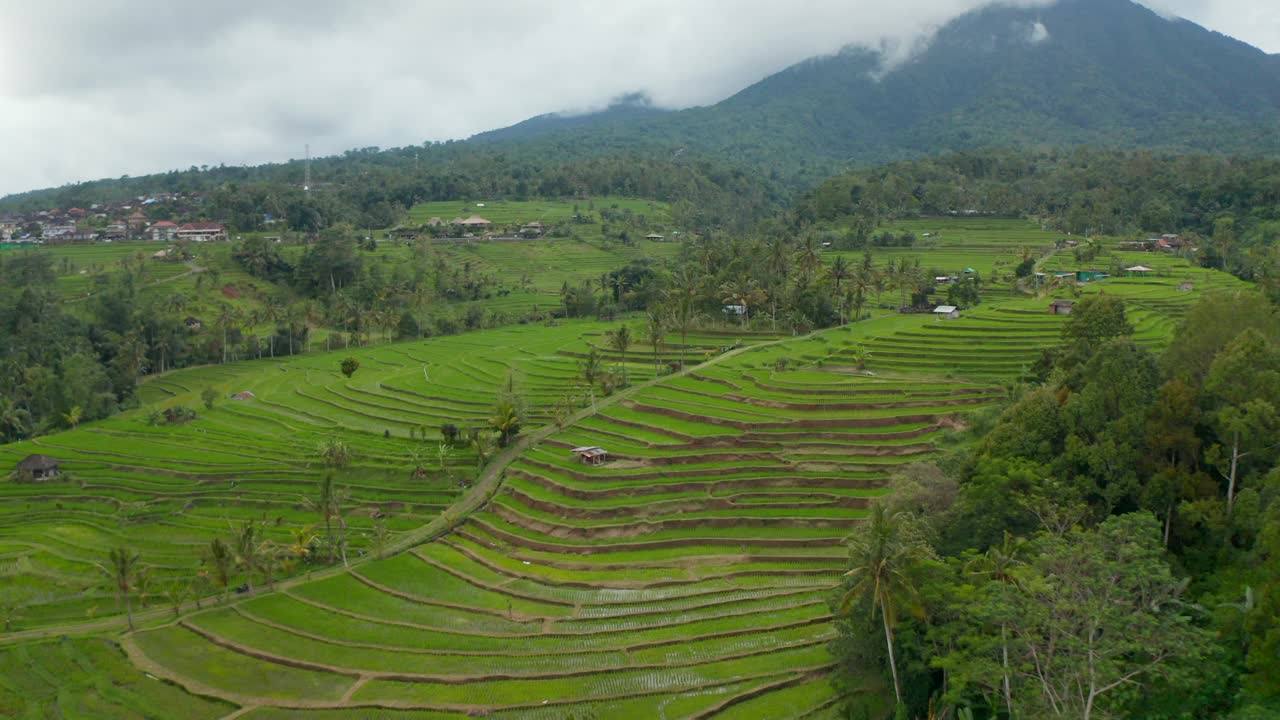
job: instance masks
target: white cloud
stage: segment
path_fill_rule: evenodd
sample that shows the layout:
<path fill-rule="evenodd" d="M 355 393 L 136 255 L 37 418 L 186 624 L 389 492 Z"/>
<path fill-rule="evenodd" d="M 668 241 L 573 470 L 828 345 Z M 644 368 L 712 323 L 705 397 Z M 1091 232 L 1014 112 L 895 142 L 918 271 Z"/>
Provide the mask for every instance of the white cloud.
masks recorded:
<path fill-rule="evenodd" d="M 852 0 L 615 0 L 609 4 L 580 0 L 384 0 L 356 3 L 333 0 L 220 0 L 212 3 L 189 0 L 0 0 L 0 193 L 90 179 L 208 164 L 250 164 L 301 156 L 304 142 L 318 155 L 373 145 L 388 147 L 461 137 L 567 108 L 593 108 L 626 91 L 645 90 L 659 106 L 678 107 L 712 103 L 789 64 L 855 43 L 907 51 L 928 39 L 934 28 L 985 0 L 904 0 L 889 4 Z M 1225 12 L 1208 0 L 1182 0 L 1208 12 Z"/>

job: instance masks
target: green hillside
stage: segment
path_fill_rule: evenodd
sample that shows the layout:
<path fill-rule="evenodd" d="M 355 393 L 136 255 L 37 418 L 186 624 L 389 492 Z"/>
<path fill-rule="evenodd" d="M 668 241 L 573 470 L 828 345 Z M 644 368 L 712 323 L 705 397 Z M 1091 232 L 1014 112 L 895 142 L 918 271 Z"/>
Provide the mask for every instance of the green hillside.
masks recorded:
<path fill-rule="evenodd" d="M 700 331 L 688 337 L 690 354 L 711 359 L 683 374 L 654 378 L 653 367 L 681 356 L 675 336 L 656 355 L 639 347 L 627 365 L 635 387 L 589 408 L 578 380 L 581 358 L 591 347 L 616 361 L 599 322 L 517 327 L 345 352 L 182 371 L 154 378 L 142 387 L 150 407 L 190 404 L 199 416 L 185 426 L 149 426 L 141 412 L 2 450 L 7 463 L 35 450 L 61 458 L 70 477 L 46 484 L 5 486 L 13 518 L 3 526 L 11 587 L 27 593 L 15 629 L 72 623 L 117 611 L 91 567 L 107 546 L 124 541 L 142 549 L 158 586 L 198 569 L 198 547 L 228 530 L 227 521 L 265 516 L 279 540 L 317 516 L 299 503 L 323 471 L 317 453 L 330 436 L 349 443 L 352 461 L 337 477 L 352 493 L 345 509 L 354 567 L 294 579 L 282 590 L 188 612 L 174 623 L 159 598 L 143 616 L 146 629 L 124 635 L 123 646 L 134 665 L 192 691 L 240 706 L 248 717 L 364 717 L 375 708 L 406 717 L 459 717 L 481 712 L 497 717 L 836 717 L 830 604 L 846 560 L 844 541 L 895 472 L 913 462 L 940 458 L 960 440 L 968 418 L 1003 404 L 1008 383 L 1026 374 L 1043 347 L 1054 345 L 1067 318 L 1046 311 L 1051 297 L 1111 296 L 1126 299 L 1139 344 L 1162 349 L 1189 304 L 1206 291 L 1245 287 L 1227 274 L 1190 267 L 1178 258 L 1110 251 L 1120 262 L 1146 262 L 1152 275 L 1045 288 L 1037 299 L 991 297 L 956 320 L 893 314 L 795 339 L 746 336 L 747 346 L 719 355 L 741 331 Z M 989 262 L 1028 242 L 1046 274 L 1075 265 L 1068 253 L 1053 253 L 1049 234 L 1014 221 L 934 221 L 908 227 L 935 229 L 939 264 Z M 460 448 L 441 465 L 435 451 L 441 423 L 482 426 L 503 386 L 512 383 L 529 409 L 527 439 L 477 477 L 474 454 Z M 885 709 L 885 688 L 870 675 L 852 686 L 854 700 L 874 715 Z M 375 523 L 389 528 L 388 546 L 408 549 L 384 560 L 370 559 Z M 561 430 L 551 423 L 558 400 L 577 394 L 579 415 Z M 578 463 L 569 450 L 594 444 L 611 453 L 600 468 Z M 362 363 L 350 380 L 337 373 L 339 360 L 350 353 Z M 199 391 L 209 385 L 220 391 L 214 410 L 198 408 Z M 985 233 L 991 241 L 948 249 L 946 239 Z M 87 699 L 84 683 L 60 691 Z M 425 455 L 423 477 L 409 471 Z M 225 399 L 246 389 L 254 398 Z"/>

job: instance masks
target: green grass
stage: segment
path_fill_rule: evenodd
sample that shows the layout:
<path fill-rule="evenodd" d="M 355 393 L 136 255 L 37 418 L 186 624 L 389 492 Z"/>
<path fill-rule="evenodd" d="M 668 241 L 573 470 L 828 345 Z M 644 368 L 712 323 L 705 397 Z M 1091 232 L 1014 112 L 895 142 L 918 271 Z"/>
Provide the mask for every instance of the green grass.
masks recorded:
<path fill-rule="evenodd" d="M 191 694 L 172 684 L 146 675 L 131 666 L 123 652 L 106 639 L 63 639 L 56 641 L 0 648 L 0 716 L 35 720 L 54 717 L 74 717 L 112 719 L 171 718 L 175 720 L 215 720 L 233 711 L 235 706 L 218 700 Z"/>

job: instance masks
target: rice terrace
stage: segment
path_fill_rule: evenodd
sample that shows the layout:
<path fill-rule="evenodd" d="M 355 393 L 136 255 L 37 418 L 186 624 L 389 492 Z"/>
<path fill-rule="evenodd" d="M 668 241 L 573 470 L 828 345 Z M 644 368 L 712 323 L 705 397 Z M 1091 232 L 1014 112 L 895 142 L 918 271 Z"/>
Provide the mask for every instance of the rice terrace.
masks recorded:
<path fill-rule="evenodd" d="M 1280 117 L 1280 27 L 1225 1 L 1051 0 L 1034 3 L 741 3 L 707 23 L 707 6 L 612 3 L 606 12 L 577 12 L 567 3 L 308 3 L 304 16 L 273 3 L 156 7 L 115 3 L 0 3 L 0 94 L 7 151 L 0 154 L 0 719 L 137 720 L 1253 720 L 1280 717 Z"/>
<path fill-rule="evenodd" d="M 965 438 L 966 417 L 996 405 L 1061 332 L 1067 317 L 1046 312 L 1049 295 L 1029 299 L 1009 286 L 956 320 L 872 310 L 869 320 L 812 333 L 746 328 L 733 316 L 641 341 L 641 321 L 560 320 L 343 351 L 193 368 L 151 376 L 140 388 L 142 406 L 115 418 L 0 448 L 0 462 L 14 465 L 34 452 L 58 459 L 57 481 L 6 484 L 2 537 L 7 588 L 27 601 L 8 608 L 5 663 L 41 668 L 28 687 L 3 684 L 3 708 L 32 716 L 72 705 L 105 716 L 149 715 L 179 698 L 192 716 L 289 717 L 469 717 L 835 717 L 841 700 L 831 681 L 832 601 L 846 562 L 845 539 L 899 468 L 934 457 Z M 1238 287 L 1229 275 L 1170 261 L 1149 278 L 1091 283 L 1082 290 L 1126 298 L 1138 342 L 1159 349 L 1200 289 Z M 968 238 L 1023 228 L 1014 243 L 956 241 L 939 255 L 955 271 L 1012 257 L 1028 242 L 1046 271 L 1071 265 L 1054 253 L 1053 235 L 1018 222 L 941 220 L 931 225 Z M 147 571 L 133 609 L 135 630 L 119 635 L 121 605 L 99 579 L 103 547 L 138 547 Z M 507 448 L 465 439 L 469 429 L 484 427 L 501 397 L 518 398 L 524 425 Z M 280 553 L 219 570 L 206 554 L 211 541 L 249 532 Z M 583 380 L 588 363 L 627 378 L 607 394 Z M 885 711 L 884 687 L 868 677 L 859 702 L 871 716 Z M 334 551 L 323 525 L 341 524 L 343 561 L 329 565 L 307 555 Z M 191 422 L 155 422 L 166 408 L 199 407 Z M 321 477 L 342 488 L 339 501 L 314 497 Z M 635 345 L 617 345 L 617 328 L 634 325 Z M 601 448 L 604 462 L 587 462 L 590 448 Z M 339 366 L 346 357 L 359 363 L 349 376 Z M 1178 291 L 1192 277 L 1198 290 Z"/>

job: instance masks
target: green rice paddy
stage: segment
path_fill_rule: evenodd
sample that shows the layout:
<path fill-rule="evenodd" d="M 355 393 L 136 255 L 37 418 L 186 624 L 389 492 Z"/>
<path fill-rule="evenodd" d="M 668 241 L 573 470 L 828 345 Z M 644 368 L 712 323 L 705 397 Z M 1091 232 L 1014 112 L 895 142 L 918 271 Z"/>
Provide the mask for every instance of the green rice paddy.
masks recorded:
<path fill-rule="evenodd" d="M 796 339 L 748 337 L 748 347 L 610 399 L 578 422 L 540 438 L 504 467 L 500 492 L 442 537 L 388 558 L 200 611 L 124 636 L 133 663 L 165 681 L 254 718 L 744 718 L 836 718 L 848 700 L 874 718 L 887 712 L 884 689 L 872 686 L 844 700 L 832 688 L 830 600 L 845 563 L 844 540 L 901 465 L 938 456 L 963 414 L 1000 404 L 1007 386 L 1058 341 L 1065 317 L 1048 313 L 1049 301 L 1104 292 L 1125 298 L 1137 341 L 1156 350 L 1166 344 L 1181 313 L 1204 291 L 1243 284 L 1175 259 L 1145 255 L 1133 259 L 1158 270 L 1152 277 L 1047 285 L 1033 298 L 995 295 L 951 321 L 924 315 L 890 315 Z M 282 516 L 284 527 L 308 520 L 295 499 L 316 481 L 314 446 L 339 431 L 353 446 L 356 460 L 343 476 L 360 511 L 349 513 L 354 535 L 368 533 L 367 510 L 383 509 L 401 533 L 422 525 L 453 503 L 457 478 L 436 464 L 422 480 L 407 477 L 410 427 L 483 423 L 498 388 L 511 376 L 530 407 L 529 428 L 550 421 L 552 405 L 574 386 L 577 358 L 610 326 L 587 322 L 511 328 L 354 351 L 362 367 L 349 381 L 337 372 L 338 354 L 174 372 L 146 385 L 149 404 L 190 403 L 204 386 L 256 394 L 247 401 L 225 401 L 186 427 L 153 428 L 142 423 L 142 412 L 0 451 L 4 463 L 36 450 L 64 458 L 73 483 L 5 486 L 10 515 L 0 527 L 0 555 L 14 566 L 10 578 L 49 590 L 18 628 L 71 621 L 93 602 L 104 613 L 115 610 L 85 565 L 121 538 L 145 550 L 149 562 L 177 568 L 230 517 Z M 956 241 L 954 263 L 974 265 L 1011 254 L 1015 245 L 1046 238 L 1042 230 L 997 225 L 987 246 Z M 935 249 L 946 254 L 951 230 L 980 236 L 984 221 L 948 221 Z M 570 450 L 585 444 L 607 448 L 610 461 L 598 466 L 581 464 Z M 636 349 L 629 370 L 637 384 L 653 379 L 652 357 Z M 691 355 L 716 354 L 722 335 L 691 336 Z M 1039 270 L 1074 269 L 1069 253 L 1045 255 Z M 455 473 L 474 459 L 460 452 Z"/>

